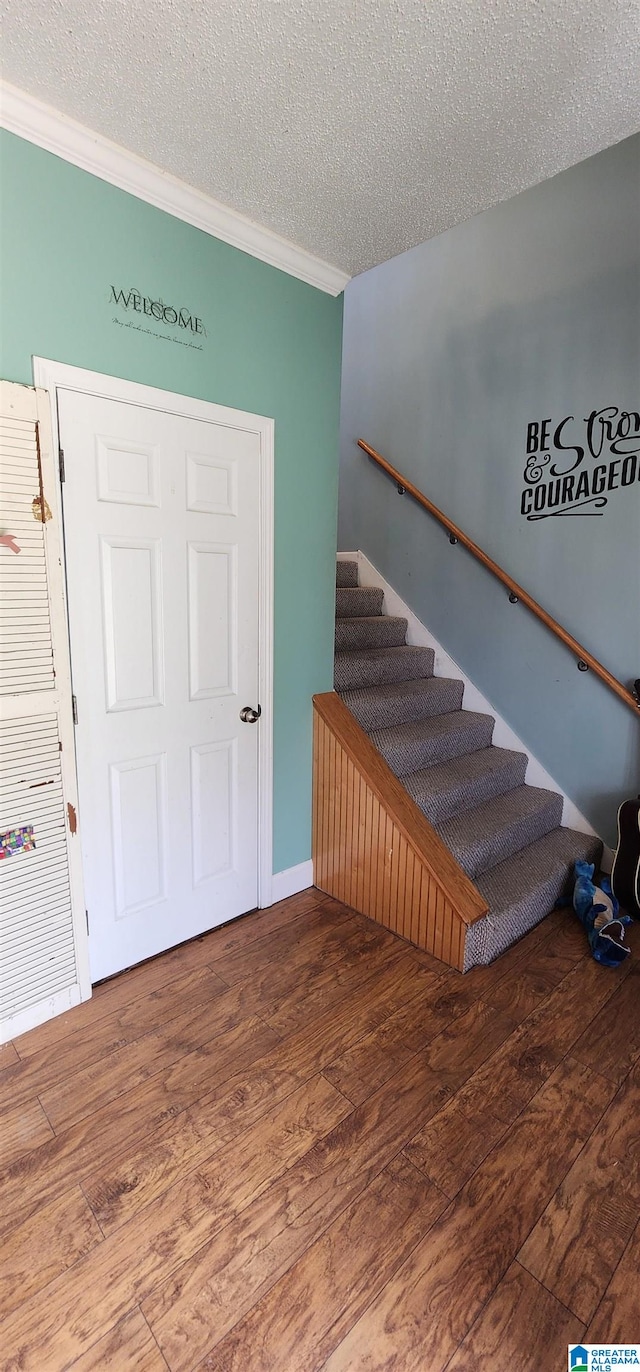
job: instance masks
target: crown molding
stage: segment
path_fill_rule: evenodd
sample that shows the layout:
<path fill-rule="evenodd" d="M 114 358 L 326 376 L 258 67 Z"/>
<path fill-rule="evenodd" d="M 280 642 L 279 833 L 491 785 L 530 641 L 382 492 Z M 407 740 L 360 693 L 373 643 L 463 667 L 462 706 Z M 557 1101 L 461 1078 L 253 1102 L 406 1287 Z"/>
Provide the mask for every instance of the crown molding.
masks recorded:
<path fill-rule="evenodd" d="M 218 201 L 167 173 L 154 164 L 116 144 L 25 92 L 3 81 L 0 86 L 0 122 L 4 128 L 88 172 L 264 262 L 333 296 L 339 295 L 351 278 L 348 274 Z"/>

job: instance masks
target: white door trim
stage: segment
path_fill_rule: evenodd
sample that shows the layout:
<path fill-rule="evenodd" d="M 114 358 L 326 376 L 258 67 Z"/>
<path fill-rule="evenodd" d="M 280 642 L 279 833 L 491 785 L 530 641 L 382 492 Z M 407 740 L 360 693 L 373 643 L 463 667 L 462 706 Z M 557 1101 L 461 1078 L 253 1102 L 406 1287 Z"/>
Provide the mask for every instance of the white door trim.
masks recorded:
<path fill-rule="evenodd" d="M 274 419 L 239 410 L 51 360 L 33 356 L 33 372 L 35 384 L 49 391 L 54 448 L 59 449 L 57 394 L 58 390 L 69 390 L 163 411 L 185 417 L 239 427 L 258 434 L 260 442 L 259 545 L 259 699 L 262 710 L 258 743 L 258 904 L 260 908 L 272 904 L 273 798 L 273 671 L 274 459 Z M 63 534 L 61 490 L 59 479 L 57 485 L 58 513 Z"/>

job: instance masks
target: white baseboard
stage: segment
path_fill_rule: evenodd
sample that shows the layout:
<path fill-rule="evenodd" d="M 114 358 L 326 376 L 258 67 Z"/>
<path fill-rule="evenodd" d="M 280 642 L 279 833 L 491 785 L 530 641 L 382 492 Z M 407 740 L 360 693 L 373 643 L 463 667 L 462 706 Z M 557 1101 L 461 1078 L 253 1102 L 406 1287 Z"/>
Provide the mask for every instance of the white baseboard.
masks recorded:
<path fill-rule="evenodd" d="M 274 874 L 272 878 L 270 899 L 267 903 L 271 905 L 307 889 L 313 885 L 313 862 L 309 860 Z"/>
<path fill-rule="evenodd" d="M 596 834 L 594 828 L 523 742 L 446 651 L 435 637 L 421 622 L 362 551 L 338 554 L 339 560 L 358 560 L 359 585 L 381 587 L 384 591 L 384 613 L 406 618 L 408 622 L 407 643 L 433 648 L 435 654 L 434 675 L 457 678 L 464 682 L 463 710 L 492 714 L 495 720 L 493 742 L 496 746 L 525 753 L 528 761 L 525 779 L 527 784 L 556 792 L 563 797 L 562 825 L 587 834 Z M 601 865 L 603 871 L 611 871 L 613 852 L 605 846 Z"/>

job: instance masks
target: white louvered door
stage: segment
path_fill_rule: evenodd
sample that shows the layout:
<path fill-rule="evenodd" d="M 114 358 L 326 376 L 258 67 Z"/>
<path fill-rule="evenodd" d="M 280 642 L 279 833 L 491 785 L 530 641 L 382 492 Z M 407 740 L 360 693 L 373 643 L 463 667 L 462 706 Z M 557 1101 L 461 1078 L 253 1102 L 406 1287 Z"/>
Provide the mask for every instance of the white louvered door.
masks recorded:
<path fill-rule="evenodd" d="M 70 678 L 55 470 L 47 394 L 3 381 L 0 385 L 0 1041 L 6 1041 L 91 995 L 79 846 Z"/>

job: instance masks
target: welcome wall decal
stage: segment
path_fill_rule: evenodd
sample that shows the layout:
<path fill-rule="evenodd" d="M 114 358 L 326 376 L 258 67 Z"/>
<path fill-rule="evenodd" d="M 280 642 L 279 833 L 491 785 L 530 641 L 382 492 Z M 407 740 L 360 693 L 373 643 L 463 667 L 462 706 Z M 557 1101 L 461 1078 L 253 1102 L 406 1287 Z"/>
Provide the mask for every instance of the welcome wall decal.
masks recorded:
<path fill-rule="evenodd" d="M 185 306 L 177 307 L 166 303 L 160 298 L 156 298 L 146 295 L 134 287 L 125 289 L 111 285 L 109 289 L 109 302 L 113 304 L 126 313 L 133 312 L 133 317 L 125 321 L 117 315 L 113 315 L 113 323 L 151 335 L 161 340 L 175 343 L 202 351 L 204 346 L 201 341 L 195 342 L 195 338 L 201 339 L 208 336 L 202 318 Z M 142 316 L 148 321 L 168 326 L 175 332 L 163 333 L 136 319 L 136 315 Z"/>
<path fill-rule="evenodd" d="M 640 413 L 609 406 L 593 412 L 582 421 L 569 414 L 553 427 L 552 419 L 533 421 L 527 425 L 526 444 L 526 463 L 523 475 L 525 485 L 521 497 L 521 513 L 530 522 L 550 517 L 583 516 L 601 517 L 609 499 L 609 494 L 630 486 L 640 480 Z"/>

